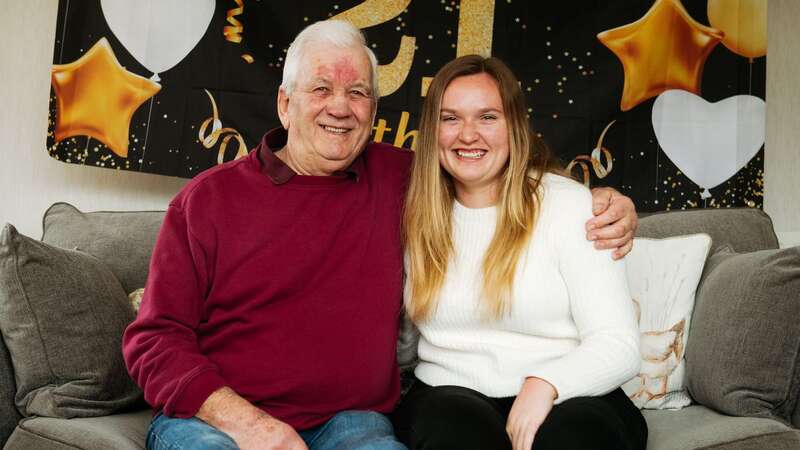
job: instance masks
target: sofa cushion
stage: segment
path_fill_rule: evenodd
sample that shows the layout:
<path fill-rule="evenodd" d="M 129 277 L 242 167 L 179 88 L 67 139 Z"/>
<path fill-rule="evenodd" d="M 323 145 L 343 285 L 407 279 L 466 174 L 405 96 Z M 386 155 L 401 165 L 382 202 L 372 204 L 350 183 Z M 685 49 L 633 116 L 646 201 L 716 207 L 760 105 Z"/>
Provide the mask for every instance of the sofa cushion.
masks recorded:
<path fill-rule="evenodd" d="M 121 354 L 121 340 L 124 329 L 135 315 L 122 288 L 114 275 L 95 258 L 82 252 L 54 247 L 19 234 L 12 225 L 7 225 L 0 234 L 0 330 L 11 357 L 17 386 L 16 404 L 22 414 L 64 418 L 104 415 L 136 403 L 141 397 L 141 392 L 128 375 Z"/>
<path fill-rule="evenodd" d="M 77 249 L 95 256 L 108 266 L 119 280 L 126 294 L 145 286 L 151 254 L 155 243 L 156 237 L 164 216 L 164 211 L 108 212 L 95 212 L 85 213 L 66 203 L 56 203 L 45 212 L 43 222 L 44 231 L 42 241 L 62 248 Z"/>
<path fill-rule="evenodd" d="M 76 449 L 89 450 L 141 450 L 145 448 L 146 435 L 152 415 L 150 409 L 135 412 L 92 418 L 63 419 L 53 418 L 31 418 L 23 420 L 16 429 L 6 445 L 5 450 L 26 450 L 30 449 L 45 450 L 72 450 Z"/>
<path fill-rule="evenodd" d="M 686 356 L 687 360 L 690 393 L 700 403 L 728 414 L 746 416 L 768 417 L 790 422 L 800 391 L 800 269 L 800 247 L 739 254 L 724 246 L 709 259 L 705 277 L 699 288 Z"/>
<path fill-rule="evenodd" d="M 10 356 L 3 340 L 0 337 L 0 447 L 6 441 L 13 431 L 22 416 L 20 414 L 15 405 L 16 384 L 14 378 L 14 372 Z"/>
<path fill-rule="evenodd" d="M 774 420 L 761 418 L 727 416 L 700 405 L 693 405 L 677 411 L 669 410 L 642 410 L 648 425 L 648 441 L 647 450 L 677 450 L 715 448 L 728 450 L 761 449 L 796 449 L 800 443 L 800 432 Z"/>
<path fill-rule="evenodd" d="M 684 356 L 690 329 L 696 291 L 711 244 L 711 238 L 705 234 L 693 235 L 660 239 L 636 238 L 631 252 L 626 258 L 626 265 L 628 284 L 637 313 L 641 335 L 640 348 L 642 362 L 639 374 L 623 385 L 623 389 L 638 407 L 658 409 L 666 408 L 675 409 L 689 405 L 692 401 L 686 389 L 686 364 Z"/>
<path fill-rule="evenodd" d="M 763 211 L 752 208 L 727 208 L 723 209 L 706 209 L 663 212 L 648 215 L 640 219 L 636 237 L 659 238 L 700 233 L 706 233 L 712 237 L 712 249 L 728 244 L 737 252 L 748 252 L 766 249 L 774 249 L 779 247 L 778 240 L 773 228 L 771 219 Z"/>

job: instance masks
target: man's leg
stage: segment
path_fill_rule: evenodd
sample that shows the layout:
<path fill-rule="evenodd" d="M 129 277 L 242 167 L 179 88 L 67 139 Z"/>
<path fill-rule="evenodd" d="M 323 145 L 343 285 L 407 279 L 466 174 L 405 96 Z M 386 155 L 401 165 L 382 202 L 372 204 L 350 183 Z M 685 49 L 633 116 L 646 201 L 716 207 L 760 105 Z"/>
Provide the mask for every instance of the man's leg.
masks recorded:
<path fill-rule="evenodd" d="M 237 450 L 238 448 L 235 442 L 226 434 L 200 420 L 195 418 L 181 419 L 168 417 L 159 413 L 152 421 L 147 434 L 147 450 L 173 450 L 190 449 L 213 450 Z"/>
<path fill-rule="evenodd" d="M 300 433 L 310 450 L 407 450 L 405 446 L 396 439 L 391 422 L 385 415 L 376 412 L 366 411 L 344 411 L 336 415 L 320 427 Z"/>

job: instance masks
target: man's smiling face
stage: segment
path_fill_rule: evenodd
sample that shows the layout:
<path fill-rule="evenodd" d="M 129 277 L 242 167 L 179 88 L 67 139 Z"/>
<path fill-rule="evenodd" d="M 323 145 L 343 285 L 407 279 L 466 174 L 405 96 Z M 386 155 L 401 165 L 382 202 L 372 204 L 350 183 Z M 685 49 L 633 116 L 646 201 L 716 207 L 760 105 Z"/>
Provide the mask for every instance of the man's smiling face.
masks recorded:
<path fill-rule="evenodd" d="M 370 61 L 364 49 L 359 47 L 342 48 L 309 45 L 300 62 L 300 70 L 291 94 L 287 96 L 283 89 L 279 92 L 278 107 L 282 124 L 288 131 L 287 149 L 295 160 L 301 163 L 303 172 L 314 175 L 328 175 L 348 167 L 365 147 L 370 135 L 377 104 L 371 88 L 372 84 Z"/>

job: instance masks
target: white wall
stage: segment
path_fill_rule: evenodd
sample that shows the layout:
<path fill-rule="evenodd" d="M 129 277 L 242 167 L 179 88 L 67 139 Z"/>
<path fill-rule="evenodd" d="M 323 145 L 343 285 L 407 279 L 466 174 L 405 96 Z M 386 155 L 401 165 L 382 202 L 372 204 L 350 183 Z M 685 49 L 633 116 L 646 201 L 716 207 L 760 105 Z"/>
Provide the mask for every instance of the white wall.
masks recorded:
<path fill-rule="evenodd" d="M 0 23 L 3 39 L 0 45 L 0 225 L 6 221 L 14 223 L 21 232 L 36 237 L 41 235 L 41 214 L 54 201 L 67 201 L 84 210 L 162 209 L 186 181 L 182 179 L 66 164 L 50 158 L 46 151 L 47 108 L 57 8 L 57 0 L 4 1 Z M 769 47 L 767 71 L 767 133 L 765 171 L 765 209 L 772 217 L 783 245 L 800 245 L 800 122 L 797 117 L 800 112 L 800 88 L 796 75 L 800 70 L 800 33 L 796 33 L 796 21 L 800 19 L 800 0 L 769 0 Z"/>
<path fill-rule="evenodd" d="M 3 38 L 0 42 L 0 227 L 5 222 L 13 223 L 21 233 L 37 238 L 41 237 L 41 217 L 47 206 L 58 201 L 68 201 L 83 210 L 165 209 L 170 198 L 188 181 L 183 179 L 62 163 L 50 157 L 46 150 L 47 111 L 57 12 L 57 0 L 3 1 L 0 23 Z"/>

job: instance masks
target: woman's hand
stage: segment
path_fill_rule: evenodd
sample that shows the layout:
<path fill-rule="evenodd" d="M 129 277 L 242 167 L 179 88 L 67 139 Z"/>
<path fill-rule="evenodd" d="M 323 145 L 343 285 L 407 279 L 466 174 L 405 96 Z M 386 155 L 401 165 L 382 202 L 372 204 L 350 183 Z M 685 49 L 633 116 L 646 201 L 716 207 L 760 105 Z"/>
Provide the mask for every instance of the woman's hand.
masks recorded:
<path fill-rule="evenodd" d="M 551 384 L 542 379 L 534 377 L 527 378 L 513 404 L 507 421 L 506 430 L 512 442 L 513 450 L 531 450 L 535 435 L 549 413 L 557 396 L 557 391 Z"/>

